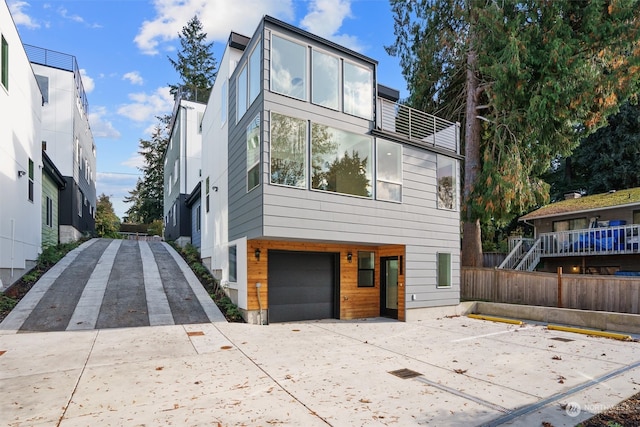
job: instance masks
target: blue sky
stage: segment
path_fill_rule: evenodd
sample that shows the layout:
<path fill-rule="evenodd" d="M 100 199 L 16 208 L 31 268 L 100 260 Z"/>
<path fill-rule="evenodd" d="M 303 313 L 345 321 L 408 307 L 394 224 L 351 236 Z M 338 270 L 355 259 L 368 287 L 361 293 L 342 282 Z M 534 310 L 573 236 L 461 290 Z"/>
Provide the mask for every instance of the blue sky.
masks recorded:
<path fill-rule="evenodd" d="M 198 15 L 213 46 L 214 56 L 219 61 L 231 30 L 251 37 L 263 14 L 270 15 L 371 57 L 379 61 L 378 76 L 380 83 L 400 90 L 403 97 L 407 95 L 406 86 L 399 67 L 399 60 L 386 54 L 384 46 L 394 43 L 393 20 L 388 0 L 80 0 L 6 0 L 23 43 L 75 56 L 82 73 L 89 104 L 90 122 L 97 148 L 97 193 L 109 194 L 117 216 L 122 217 L 128 206 L 122 200 L 135 185 L 142 159 L 137 154 L 139 139 L 150 139 L 151 129 L 158 123 L 154 117 L 171 113 L 173 103 L 167 85 L 179 82 L 179 78 L 166 56 L 174 58 L 179 47 L 178 34 L 191 17 Z"/>

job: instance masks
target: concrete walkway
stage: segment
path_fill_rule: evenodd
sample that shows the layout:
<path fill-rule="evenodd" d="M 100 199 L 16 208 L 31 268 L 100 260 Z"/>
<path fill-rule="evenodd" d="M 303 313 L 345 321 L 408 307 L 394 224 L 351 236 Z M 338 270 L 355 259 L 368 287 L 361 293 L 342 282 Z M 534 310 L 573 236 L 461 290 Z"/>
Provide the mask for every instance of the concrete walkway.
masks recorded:
<path fill-rule="evenodd" d="M 224 317 L 181 257 L 167 243 L 124 240 L 92 239 L 71 252 L 43 276 L 0 325 L 0 329 L 24 332 L 78 330 L 184 324 L 225 321 Z"/>

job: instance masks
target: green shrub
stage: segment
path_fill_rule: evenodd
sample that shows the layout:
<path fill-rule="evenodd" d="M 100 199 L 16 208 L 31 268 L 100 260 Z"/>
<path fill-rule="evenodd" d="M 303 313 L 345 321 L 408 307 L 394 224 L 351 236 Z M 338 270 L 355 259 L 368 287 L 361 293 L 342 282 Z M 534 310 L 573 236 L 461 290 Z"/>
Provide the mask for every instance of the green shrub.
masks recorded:
<path fill-rule="evenodd" d="M 12 310 L 17 304 L 18 301 L 16 299 L 9 297 L 5 295 L 0 295 L 0 313 L 8 312 Z"/>

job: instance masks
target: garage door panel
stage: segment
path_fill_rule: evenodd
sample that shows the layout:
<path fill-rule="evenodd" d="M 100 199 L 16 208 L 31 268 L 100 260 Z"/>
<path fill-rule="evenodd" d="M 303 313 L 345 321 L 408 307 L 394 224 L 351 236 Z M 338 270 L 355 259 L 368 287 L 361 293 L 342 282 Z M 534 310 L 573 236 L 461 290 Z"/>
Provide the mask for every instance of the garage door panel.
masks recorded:
<path fill-rule="evenodd" d="M 335 254 L 324 253 L 269 251 L 268 276 L 269 322 L 276 322 L 330 318 L 334 317 L 335 295 L 335 282 L 336 270 Z"/>

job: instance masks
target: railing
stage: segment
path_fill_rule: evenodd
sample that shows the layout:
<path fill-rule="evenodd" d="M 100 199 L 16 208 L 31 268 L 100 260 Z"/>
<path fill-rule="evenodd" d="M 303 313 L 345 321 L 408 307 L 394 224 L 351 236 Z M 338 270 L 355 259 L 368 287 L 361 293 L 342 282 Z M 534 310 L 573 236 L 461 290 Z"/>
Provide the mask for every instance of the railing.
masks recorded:
<path fill-rule="evenodd" d="M 392 132 L 412 141 L 428 146 L 440 148 L 460 154 L 460 134 L 459 123 L 450 122 L 427 113 L 379 97 L 379 114 L 377 126 L 383 131 Z"/>
<path fill-rule="evenodd" d="M 540 233 L 539 237 L 542 243 L 541 252 L 541 257 L 550 257 L 584 255 L 640 254 L 640 223 L 631 225 L 604 227 L 556 232 L 546 233 Z"/>
<path fill-rule="evenodd" d="M 513 247 L 510 252 L 502 263 L 497 267 L 500 269 L 515 269 L 521 262 L 526 254 L 527 254 L 534 244 L 534 239 L 528 238 L 523 238 L 519 237 L 521 238 L 510 239 L 510 249 L 513 242 Z"/>
<path fill-rule="evenodd" d="M 34 46 L 25 44 L 24 48 L 30 62 L 37 64 L 59 69 L 72 72 L 74 73 L 74 78 L 79 99 L 79 103 L 85 114 L 88 116 L 88 100 L 83 85 L 80 71 L 75 56 Z"/>
<path fill-rule="evenodd" d="M 541 239 L 537 239 L 531 246 L 529 250 L 522 258 L 520 262 L 516 265 L 515 270 L 526 271 L 533 271 L 539 262 L 541 257 Z"/>
<path fill-rule="evenodd" d="M 119 232 L 123 240 L 127 240 L 146 241 L 158 242 L 163 241 L 163 237 L 155 235 L 153 236 L 146 234 L 142 233 L 124 232 Z"/>

